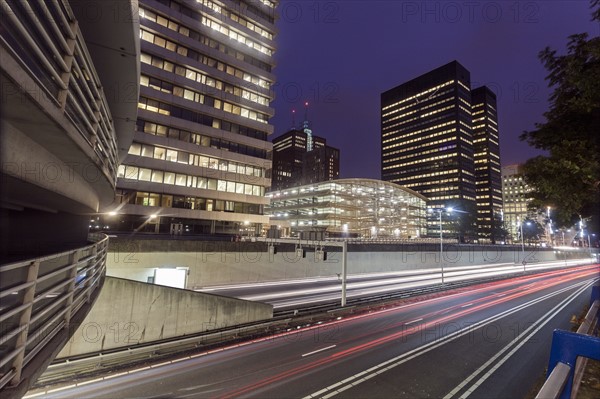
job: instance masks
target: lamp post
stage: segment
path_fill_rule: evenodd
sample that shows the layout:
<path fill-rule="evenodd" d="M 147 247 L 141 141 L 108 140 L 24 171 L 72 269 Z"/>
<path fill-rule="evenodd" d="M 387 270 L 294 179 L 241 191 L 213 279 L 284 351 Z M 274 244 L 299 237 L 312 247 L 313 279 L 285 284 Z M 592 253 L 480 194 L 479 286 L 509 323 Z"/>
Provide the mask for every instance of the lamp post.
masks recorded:
<path fill-rule="evenodd" d="M 521 240 L 522 248 L 523 260 L 524 258 L 524 252 L 525 254 L 524 247 L 523 228 L 523 223 L 518 216 L 517 219 L 519 224 Z"/>
<path fill-rule="evenodd" d="M 553 234 L 552 227 L 552 221 L 550 217 L 550 211 L 551 207 L 549 206 L 547 206 L 547 210 L 548 226 L 548 241 L 551 247 L 553 245 L 552 234 Z"/>
<path fill-rule="evenodd" d="M 436 212 L 439 214 L 439 221 L 440 243 L 440 261 L 441 271 L 442 285 L 444 284 L 444 280 L 443 257 L 443 238 L 442 217 L 442 213 L 445 211 L 450 214 L 453 210 L 453 208 L 449 207 L 450 208 L 435 209 L 429 208 L 427 211 L 431 213 Z"/>
<path fill-rule="evenodd" d="M 526 264 L 525 257 L 524 243 L 523 224 L 526 222 L 524 221 L 520 221 L 519 224 L 520 228 L 522 249 L 523 261 L 523 267 L 525 273 Z M 528 222 L 527 221 L 527 225 L 529 225 L 532 223 Z"/>

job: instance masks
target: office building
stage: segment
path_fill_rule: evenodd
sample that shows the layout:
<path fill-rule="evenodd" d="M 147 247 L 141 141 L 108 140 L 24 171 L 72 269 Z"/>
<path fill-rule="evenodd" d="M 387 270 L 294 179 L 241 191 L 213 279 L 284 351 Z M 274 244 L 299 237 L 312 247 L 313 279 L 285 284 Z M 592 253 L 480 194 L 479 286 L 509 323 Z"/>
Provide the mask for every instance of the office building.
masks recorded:
<path fill-rule="evenodd" d="M 339 179 L 339 169 L 340 153 L 339 149 L 326 145 L 323 146 L 315 147 L 313 150 L 304 154 L 303 171 L 303 178 L 302 183 L 307 184 Z"/>
<path fill-rule="evenodd" d="M 273 140 L 273 154 L 272 183 L 271 190 L 276 190 L 291 186 L 294 182 L 298 183 L 302 180 L 303 168 L 303 157 L 307 150 L 307 135 L 304 131 L 297 129 L 292 129 Z"/>
<path fill-rule="evenodd" d="M 473 121 L 472 126 L 473 138 L 475 171 L 478 235 L 480 240 L 494 242 L 501 237 L 497 237 L 501 224 L 502 198 L 502 187 L 497 116 L 496 95 L 488 88 L 483 86 L 472 90 L 472 109 Z"/>
<path fill-rule="evenodd" d="M 273 163 L 272 186 L 271 191 L 307 184 L 339 179 L 340 154 L 339 149 L 327 145 L 326 138 L 313 135 L 306 120 L 301 129 L 292 129 L 273 140 Z"/>
<path fill-rule="evenodd" d="M 393 183 L 370 179 L 349 178 L 304 185 L 271 192 L 268 195 L 271 200 L 266 212 L 271 218 L 271 226 L 279 226 L 295 237 L 300 232 L 323 231 L 330 237 L 378 238 L 399 239 L 412 239 L 424 236 L 426 232 L 426 198 L 422 195 Z"/>
<path fill-rule="evenodd" d="M 538 220 L 538 214 L 533 210 L 529 209 L 529 204 L 533 199 L 531 195 L 532 189 L 524 180 L 520 173 L 521 164 L 511 164 L 501 168 L 503 207 L 503 215 L 504 227 L 508 232 L 513 242 L 517 242 L 520 237 L 520 232 L 521 224 L 526 219 L 535 220 L 543 222 L 543 220 Z"/>
<path fill-rule="evenodd" d="M 213 234 L 217 233 L 234 234 L 242 225 L 259 231 L 268 220 L 262 209 L 269 202 L 264 193 L 270 185 L 271 162 L 269 158 L 272 146 L 266 138 L 274 131 L 268 120 L 275 112 L 269 105 L 273 98 L 274 68 L 276 1 L 227 1 L 141 0 L 139 4 L 141 51 L 141 65 L 139 107 L 136 132 L 127 157 L 119 169 L 117 186 L 121 204 L 116 216 L 105 218 L 105 224 L 112 230 L 179 234 L 194 233 Z"/>
<path fill-rule="evenodd" d="M 458 223 L 464 240 L 494 241 L 494 220 L 502 206 L 500 170 L 499 143 L 496 102 L 495 94 L 485 86 L 471 90 L 470 72 L 456 60 L 385 92 L 381 96 L 382 179 L 412 189 L 428 198 L 428 207 L 435 209 L 453 208 L 460 212 L 454 218 Z M 432 212 L 428 220 L 430 235 L 436 234 L 439 229 L 438 212 Z"/>
<path fill-rule="evenodd" d="M 470 73 L 459 62 L 454 61 L 385 92 L 381 96 L 381 142 L 382 180 L 392 182 L 413 190 L 427 197 L 429 207 L 436 208 L 452 207 L 467 211 L 475 208 L 475 178 L 473 158 L 473 144 L 471 102 Z M 433 214 L 428 222 L 430 230 L 435 231 L 439 229 L 437 218 Z"/>

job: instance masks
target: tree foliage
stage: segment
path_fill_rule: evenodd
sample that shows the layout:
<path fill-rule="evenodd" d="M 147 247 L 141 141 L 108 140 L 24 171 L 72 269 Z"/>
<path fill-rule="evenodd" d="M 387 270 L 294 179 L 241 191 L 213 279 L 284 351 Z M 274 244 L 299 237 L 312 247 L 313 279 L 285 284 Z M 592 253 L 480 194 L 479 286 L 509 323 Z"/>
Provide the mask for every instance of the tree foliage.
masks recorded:
<path fill-rule="evenodd" d="M 525 218 L 522 223 L 523 223 L 522 229 L 524 241 L 529 243 L 534 242 L 539 242 L 544 235 L 545 231 L 544 227 L 536 220 L 529 218 Z"/>
<path fill-rule="evenodd" d="M 534 207 L 552 206 L 555 213 L 553 219 L 560 226 L 569 226 L 582 215 L 597 218 L 600 204 L 598 197 L 600 193 L 600 37 L 589 37 L 586 33 L 570 35 L 566 55 L 557 55 L 557 51 L 547 48 L 540 52 L 539 57 L 549 72 L 547 79 L 550 87 L 554 89 L 550 99 L 550 108 L 544 115 L 546 122 L 536 124 L 536 129 L 522 134 L 520 138 L 534 147 L 548 151 L 549 155 L 532 158 L 525 163 L 523 173 L 526 182 L 533 187 Z M 600 0 L 592 0 L 592 20 L 600 22 Z"/>

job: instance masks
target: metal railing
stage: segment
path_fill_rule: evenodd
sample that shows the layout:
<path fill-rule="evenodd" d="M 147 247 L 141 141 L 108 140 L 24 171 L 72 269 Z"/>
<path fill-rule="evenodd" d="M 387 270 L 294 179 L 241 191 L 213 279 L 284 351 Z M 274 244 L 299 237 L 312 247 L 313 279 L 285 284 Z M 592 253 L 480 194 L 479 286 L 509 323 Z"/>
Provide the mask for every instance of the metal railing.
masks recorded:
<path fill-rule="evenodd" d="M 538 393 L 536 399 L 560 398 L 564 399 L 575 398 L 587 363 L 587 357 L 600 361 L 600 338 L 590 335 L 594 333 L 598 326 L 598 317 L 600 310 L 600 286 L 596 284 L 593 288 L 590 308 L 576 333 L 565 331 L 555 330 L 553 334 L 552 345 L 548 369 L 548 378 Z"/>
<path fill-rule="evenodd" d="M 84 304 L 92 302 L 97 296 L 105 275 L 108 237 L 102 234 L 90 234 L 89 239 L 94 244 L 60 253 L 8 264 L 0 265 L 0 324 L 2 328 L 0 335 L 0 389 L 6 386 L 18 386 L 22 380 L 23 371 L 50 342 L 58 333 L 70 327 L 70 322 Z"/>
<path fill-rule="evenodd" d="M 440 244 L 440 238 L 400 238 L 392 237 L 370 238 L 350 238 L 330 237 L 325 240 L 338 242 L 345 241 L 350 244 Z M 448 238 L 443 238 L 442 240 L 444 244 L 454 244 L 458 243 L 458 239 Z"/>
<path fill-rule="evenodd" d="M 23 88 L 28 92 L 49 99 L 62 111 L 97 155 L 96 162 L 114 185 L 118 166 L 118 154 L 113 121 L 100 81 L 92 62 L 76 19 L 67 0 L 0 0 L 2 36 L 3 45 L 20 61 L 24 69 L 37 84 L 38 88 Z"/>

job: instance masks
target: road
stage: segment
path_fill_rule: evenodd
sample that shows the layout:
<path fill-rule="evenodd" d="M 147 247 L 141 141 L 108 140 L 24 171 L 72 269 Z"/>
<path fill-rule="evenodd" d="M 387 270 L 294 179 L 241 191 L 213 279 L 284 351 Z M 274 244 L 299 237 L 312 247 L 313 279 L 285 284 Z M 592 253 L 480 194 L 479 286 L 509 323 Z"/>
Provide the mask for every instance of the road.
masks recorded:
<path fill-rule="evenodd" d="M 272 282 L 259 282 L 248 284 L 240 284 L 208 287 L 197 289 L 199 291 L 272 304 L 276 310 L 286 309 L 339 300 L 341 296 L 341 281 L 339 277 L 328 277 L 312 278 Z M 377 295 L 403 290 L 439 285 L 442 280 L 441 268 L 354 275 L 348 276 L 347 285 L 347 298 L 355 298 Z M 513 274 L 538 271 L 590 263 L 589 259 L 578 260 L 543 262 L 525 265 L 510 263 L 506 263 L 453 267 L 444 269 L 444 282 L 455 282 L 473 279 L 494 277 Z"/>
<path fill-rule="evenodd" d="M 397 306 L 366 314 L 361 314 L 324 324 L 309 326 L 277 335 L 186 357 L 163 364 L 114 375 L 78 386 L 72 385 L 53 392 L 30 392 L 26 398 L 35 395 L 52 398 L 303 398 L 319 397 L 362 398 L 468 397 L 481 398 L 523 397 L 542 372 L 547 363 L 552 330 L 556 328 L 569 329 L 570 316 L 580 313 L 589 300 L 591 284 L 599 278 L 600 266 L 577 267 L 524 276 L 462 288 L 426 297 L 408 299 Z"/>

